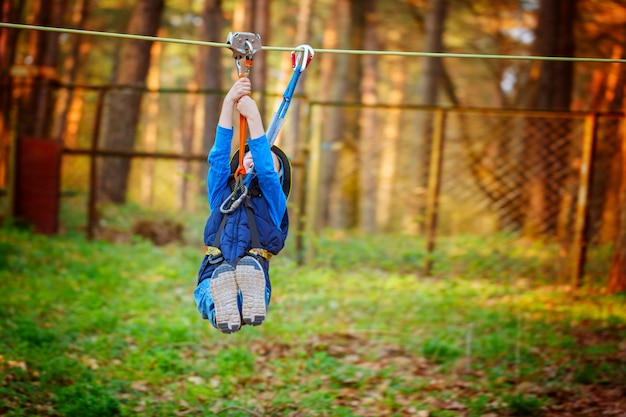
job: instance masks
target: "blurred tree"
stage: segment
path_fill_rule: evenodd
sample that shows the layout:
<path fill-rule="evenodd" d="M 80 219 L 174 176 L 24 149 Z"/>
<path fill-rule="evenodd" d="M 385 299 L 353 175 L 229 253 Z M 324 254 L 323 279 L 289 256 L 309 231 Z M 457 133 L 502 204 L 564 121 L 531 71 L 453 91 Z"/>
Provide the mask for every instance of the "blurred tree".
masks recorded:
<path fill-rule="evenodd" d="M 158 93 L 147 93 L 145 97 L 145 109 L 143 121 L 142 149 L 146 152 L 155 152 L 157 148 L 159 112 L 160 112 L 159 100 L 160 96 Z M 154 158 L 145 158 L 141 162 L 140 200 L 143 205 L 147 207 L 152 206 L 154 199 L 154 185 L 155 163 Z M 160 79 L 161 59 L 163 47 L 161 43 L 157 42 L 151 47 L 150 63 L 150 67 L 147 78 L 147 88 L 153 91 L 157 91 L 160 87 Z"/>
<path fill-rule="evenodd" d="M 62 139 L 66 147 L 75 148 L 77 141 L 78 125 L 77 120 L 81 118 L 80 111 L 82 108 L 82 94 L 74 88 L 63 88 L 58 91 L 56 102 L 56 107 L 52 137 Z M 79 71 L 81 67 L 82 56 L 86 48 L 84 48 L 85 44 L 89 42 L 88 37 L 77 35 L 71 37 L 71 45 L 62 65 L 63 65 L 62 80 L 64 84 L 75 84 L 79 75 Z M 90 0 L 77 0 L 73 7 L 71 15 L 71 27 L 85 30 L 90 7 Z"/>
<path fill-rule="evenodd" d="M 620 149 L 621 165 L 619 195 L 618 224 L 618 229 L 614 244 L 613 252 L 607 285 L 607 292 L 612 293 L 622 292 L 626 291 L 626 140 L 623 139 L 626 135 L 626 123 L 622 120 L 622 130 L 621 135 L 622 139 Z"/>
<path fill-rule="evenodd" d="M 305 95 L 305 84 L 307 71 L 300 78 L 291 101 L 289 116 L 277 143 L 293 161 L 302 161 L 305 147 L 306 147 L 306 128 L 305 121 L 308 119 L 302 115 L 303 108 L 301 96 Z M 298 5 L 297 20 L 295 30 L 295 43 L 293 46 L 304 44 L 310 44 L 312 16 L 312 9 L 314 4 L 314 0 L 299 0 Z M 292 184 L 297 185 L 292 188 L 290 199 L 293 203 L 292 207 L 301 208 L 304 202 L 304 187 L 296 186 L 299 184 L 304 184 L 305 176 L 305 171 L 301 169 L 292 170 Z M 284 64 L 289 78 L 293 75 L 290 61 Z"/>
<path fill-rule="evenodd" d="M 593 176 L 592 190 L 594 203 L 590 209 L 590 227 L 589 240 L 602 244 L 614 242 L 618 230 L 619 208 L 619 184 L 621 164 L 621 154 L 618 150 L 620 139 L 618 131 L 619 119 L 609 119 L 600 125 Z M 615 59 L 626 59 L 626 4 L 622 2 L 610 2 L 593 0 L 579 3 L 578 43 L 581 47 L 581 54 L 588 56 L 609 56 Z M 622 111 L 624 102 L 624 91 L 626 84 L 626 69 L 623 64 L 615 63 L 609 65 L 581 64 L 576 66 L 577 79 L 586 81 L 588 85 L 584 90 L 579 88 L 576 92 L 576 104 L 575 109 L 618 112 Z"/>
<path fill-rule="evenodd" d="M 267 45 L 271 42 L 270 23 L 271 18 L 270 13 L 270 0 L 236 0 L 235 15 L 233 23 L 233 32 L 250 32 L 261 35 L 261 44 Z M 250 77 L 252 83 L 253 91 L 262 92 L 266 91 L 267 69 L 267 60 L 265 53 L 261 52 L 254 55 L 253 65 Z M 264 95 L 255 97 L 262 115 L 265 121 L 266 107 L 266 99 Z"/>
<path fill-rule="evenodd" d="M 288 125 L 281 137 L 281 146 L 286 153 L 293 159 L 298 159 L 299 152 L 304 145 L 301 141 L 305 132 L 302 128 L 301 123 L 301 100 L 295 98 L 291 103 Z M 310 44 L 312 9 L 314 0 L 299 0 L 296 31 L 295 38 L 295 45 L 306 44 Z M 303 94 L 305 90 L 305 78 L 303 75 L 300 79 L 296 87 L 294 95 L 296 97 Z"/>
<path fill-rule="evenodd" d="M 137 87 L 144 87 L 149 67 L 152 42 L 143 40 L 125 40 L 119 52 L 119 62 L 114 77 L 114 83 L 123 86 L 111 93 L 106 104 L 103 139 L 105 147 L 118 150 L 133 150 L 143 93 L 133 89 Z M 103 201 L 109 201 L 120 204 L 125 203 L 130 169 L 130 160 L 126 158 L 106 158 L 102 164 L 98 196 Z M 135 4 L 132 16 L 128 25 L 127 33 L 148 36 L 156 36 L 164 6 L 164 0 L 138 0 Z"/>
<path fill-rule="evenodd" d="M 426 7 L 424 27 L 425 33 L 423 51 L 428 52 L 444 52 L 443 36 L 448 5 L 448 0 L 429 0 Z M 438 104 L 439 82 L 443 73 L 443 67 L 441 58 L 434 56 L 422 58 L 423 68 L 418 91 L 422 104 L 428 106 L 434 106 Z M 429 182 L 427 178 L 429 170 L 433 122 L 432 114 L 428 112 L 419 112 L 417 125 L 421 127 L 421 135 L 417 135 L 418 139 L 417 148 L 421 158 L 421 163 L 415 164 L 417 183 L 423 186 Z M 424 214 L 425 206 L 422 198 L 422 204 L 419 204 L 417 216 L 421 219 L 425 218 Z"/>
<path fill-rule="evenodd" d="M 57 58 L 59 33 L 38 31 L 30 31 L 29 56 L 32 60 L 32 70 L 29 74 L 30 79 L 21 98 L 20 112 L 18 118 L 18 130 L 20 137 L 36 137 L 41 138 L 49 136 L 52 120 L 53 109 L 52 82 L 57 77 Z M 68 0 L 42 0 L 33 2 L 34 25 L 59 27 L 63 25 L 63 19 L 67 6 Z"/>
<path fill-rule="evenodd" d="M 14 80 L 10 73 L 11 66 L 15 63 L 18 37 L 19 31 L 6 28 L 0 28 L 0 188 L 6 186 L 9 157 L 12 132 L 10 122 L 13 93 Z M 0 20 L 8 22 L 19 21 L 23 13 L 25 4 L 22 0 L 0 0 Z"/>
<path fill-rule="evenodd" d="M 220 91 L 222 90 L 222 52 L 219 48 L 206 47 L 199 50 L 196 73 L 200 88 L 213 91 L 204 96 L 204 121 L 202 129 L 201 151 L 208 153 L 215 140 L 215 130 L 217 125 L 222 99 Z M 222 0 L 205 0 L 201 14 L 202 24 L 199 29 L 201 40 L 210 41 L 220 41 L 222 37 L 223 19 Z M 202 179 L 206 179 L 207 167 L 203 163 L 198 169 L 197 176 Z M 206 183 L 202 182 L 201 194 L 206 194 Z"/>
<path fill-rule="evenodd" d="M 444 52 L 443 37 L 448 4 L 448 0 L 429 0 L 426 10 L 425 17 L 425 27 L 424 52 Z M 422 59 L 423 63 L 423 68 L 419 91 L 423 105 L 432 106 L 436 105 L 438 101 L 439 81 L 443 69 L 441 58 L 434 56 L 430 56 Z"/>
<path fill-rule="evenodd" d="M 270 0 L 256 0 L 254 3 L 253 25 L 252 32 L 256 33 L 261 35 L 262 44 L 271 44 L 272 39 L 271 26 L 270 22 L 271 18 L 270 11 Z M 267 66 L 268 62 L 266 53 L 258 53 L 254 58 L 255 63 L 254 68 L 251 74 L 251 81 L 255 90 L 265 92 L 267 89 Z M 263 93 L 257 100 L 262 117 L 266 120 L 267 106 L 267 99 Z"/>
<path fill-rule="evenodd" d="M 321 109 L 322 121 L 322 134 L 321 181 L 320 206 L 321 225 L 336 228 L 341 228 L 346 226 L 341 207 L 346 197 L 342 192 L 345 185 L 341 170 L 337 165 L 340 153 L 345 145 L 345 110 L 341 107 L 327 107 Z M 356 74 L 349 75 L 350 56 L 346 54 L 321 54 L 318 59 L 318 65 L 320 69 L 320 84 L 324 86 L 332 85 L 334 88 L 322 88 L 319 94 L 320 101 L 340 102 L 348 97 L 349 82 L 350 78 L 356 78 Z M 351 41 L 350 35 L 351 23 L 351 0 L 336 0 L 324 29 L 323 48 L 330 49 L 349 49 Z"/>
<path fill-rule="evenodd" d="M 376 186 L 378 182 L 378 160 L 377 156 L 378 144 L 378 115 L 376 109 L 366 107 L 361 109 L 359 122 L 360 128 L 358 159 L 359 175 L 359 196 L 360 200 L 359 227 L 361 231 L 368 233 L 376 232 Z M 360 87 L 361 95 L 361 103 L 368 105 L 375 105 L 379 102 L 377 90 L 378 78 L 378 57 L 374 55 L 363 55 L 361 59 L 363 68 Z M 366 0 L 361 2 L 361 8 L 363 15 L 363 47 L 367 50 L 379 50 L 379 43 L 376 32 L 378 21 L 376 14 L 376 0 Z"/>
<path fill-rule="evenodd" d="M 537 120 L 528 120 L 526 143 L 529 169 L 528 190 L 529 203 L 524 226 L 524 232 L 527 236 L 552 235 L 556 232 L 559 206 L 559 194 L 555 191 L 562 189 L 564 178 L 561 173 L 568 171 L 571 126 L 567 120 L 555 119 L 547 119 L 543 125 L 543 131 L 538 131 Z M 575 56 L 574 24 L 577 0 L 541 0 L 534 49 L 536 56 Z M 531 105 L 535 109 L 569 111 L 573 88 L 574 63 L 570 61 L 542 61 L 538 64 L 539 73 Z M 558 146 L 553 145 L 556 139 Z"/>

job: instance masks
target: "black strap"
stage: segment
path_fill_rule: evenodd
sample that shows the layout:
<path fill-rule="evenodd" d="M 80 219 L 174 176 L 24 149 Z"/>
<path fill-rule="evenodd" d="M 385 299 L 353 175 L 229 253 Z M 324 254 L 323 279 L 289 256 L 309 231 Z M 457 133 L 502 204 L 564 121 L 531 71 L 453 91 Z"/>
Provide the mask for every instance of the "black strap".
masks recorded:
<path fill-rule="evenodd" d="M 219 227 L 214 239 L 212 247 L 213 246 L 219 248 L 221 237 L 221 235 L 225 226 L 227 219 L 230 214 L 231 213 L 226 213 L 228 214 L 223 214 L 222 220 Z"/>
<path fill-rule="evenodd" d="M 246 211 L 248 218 L 251 241 L 252 248 L 261 248 L 258 230 L 256 223 L 252 206 L 250 200 L 250 198 L 246 198 L 245 203 L 246 207 Z"/>

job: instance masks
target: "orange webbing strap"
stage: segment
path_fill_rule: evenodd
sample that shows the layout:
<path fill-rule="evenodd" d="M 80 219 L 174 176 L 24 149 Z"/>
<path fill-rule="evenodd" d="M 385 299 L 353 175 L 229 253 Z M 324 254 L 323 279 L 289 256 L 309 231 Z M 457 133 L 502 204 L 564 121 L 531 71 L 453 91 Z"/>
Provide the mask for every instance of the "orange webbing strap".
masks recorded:
<path fill-rule="evenodd" d="M 242 115 L 240 115 L 240 127 L 239 150 L 240 148 L 239 155 L 239 164 L 237 169 L 234 174 L 235 179 L 240 175 L 245 176 L 246 172 L 243 162 L 244 158 L 244 153 L 246 141 L 247 119 Z"/>
<path fill-rule="evenodd" d="M 237 169 L 234 174 L 235 179 L 240 175 L 245 176 L 246 172 L 245 168 L 243 164 L 244 156 L 244 151 L 246 143 L 247 123 L 246 118 L 242 115 L 240 115 L 239 147 L 240 150 L 239 155 L 239 165 Z M 248 77 L 250 73 L 252 65 L 252 60 L 251 56 L 246 58 L 244 71 L 239 75 L 239 78 Z"/>

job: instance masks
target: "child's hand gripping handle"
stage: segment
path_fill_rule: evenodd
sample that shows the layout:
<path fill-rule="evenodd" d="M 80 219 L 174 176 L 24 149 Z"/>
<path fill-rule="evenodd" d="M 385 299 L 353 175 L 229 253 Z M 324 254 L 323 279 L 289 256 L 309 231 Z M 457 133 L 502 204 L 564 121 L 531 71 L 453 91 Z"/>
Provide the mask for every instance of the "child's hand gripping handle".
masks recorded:
<path fill-rule="evenodd" d="M 252 62 L 253 56 L 257 51 L 261 49 L 260 35 L 247 32 L 228 33 L 227 42 L 233 52 L 233 56 L 236 62 L 239 78 L 245 77 L 249 78 L 252 66 Z M 240 114 L 240 141 L 239 164 L 238 168 L 235 173 L 236 179 L 240 174 L 244 176 L 246 172 L 243 165 L 243 161 L 246 138 L 247 125 L 246 118 Z M 240 60 L 245 57 L 245 64 L 243 68 L 241 67 Z"/>

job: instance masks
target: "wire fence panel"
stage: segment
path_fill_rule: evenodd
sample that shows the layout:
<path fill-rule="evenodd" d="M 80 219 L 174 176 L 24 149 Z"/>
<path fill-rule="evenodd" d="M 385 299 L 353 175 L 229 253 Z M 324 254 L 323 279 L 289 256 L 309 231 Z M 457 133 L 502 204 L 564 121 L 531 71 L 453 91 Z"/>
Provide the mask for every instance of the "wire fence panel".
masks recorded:
<path fill-rule="evenodd" d="M 307 164 L 294 166 L 294 178 L 298 178 L 296 195 L 305 194 L 312 161 L 319 161 L 319 196 L 315 196 L 319 217 L 313 234 L 326 227 L 350 229 L 358 227 L 364 198 L 376 198 L 376 230 L 381 233 L 398 232 L 424 236 L 429 198 L 429 167 L 437 112 L 444 112 L 442 153 L 435 236 L 440 237 L 489 236 L 498 233 L 546 238 L 555 242 L 560 263 L 565 271 L 577 219 L 576 209 L 581 190 L 581 172 L 588 114 L 511 111 L 480 109 L 437 109 L 414 106 L 373 106 L 368 114 L 379 121 L 375 140 L 368 154 L 374 166 L 363 167 L 360 122 L 362 105 L 346 103 L 308 103 Z M 100 137 L 106 129 L 116 129 L 114 121 L 101 128 L 99 115 L 109 97 L 109 91 L 86 88 L 59 89 L 56 94 L 69 102 L 67 124 L 61 132 L 65 146 L 62 164 L 61 201 L 61 232 L 85 232 L 96 228 L 97 236 L 129 240 L 145 218 L 182 225 L 182 231 L 174 225 L 172 231 L 187 242 L 201 242 L 204 221 L 209 213 L 206 199 L 207 147 L 202 137 L 204 95 L 185 91 L 143 91 L 140 120 L 132 150 L 114 149 Z M 617 229 L 617 193 L 620 175 L 621 115 L 599 114 L 595 141 L 585 240 L 595 248 L 611 246 Z M 108 174 L 101 169 L 108 158 L 126 158 L 130 163 L 125 206 L 99 203 L 96 182 Z M 310 205 L 312 195 L 291 200 L 290 213 L 306 217 L 304 201 Z M 359 179 L 363 169 L 375 169 L 376 180 L 366 194 Z M 292 223 L 296 229 L 301 222 L 294 216 Z M 316 143 L 313 135 L 321 135 Z"/>
<path fill-rule="evenodd" d="M 552 245 L 549 252 L 555 278 L 566 279 L 573 272 L 572 250 L 591 250 L 601 255 L 588 258 L 605 272 L 617 228 L 617 200 L 620 171 L 620 127 L 623 115 L 478 109 L 436 109 L 413 106 L 372 106 L 377 111 L 368 113 L 379 120 L 378 139 L 374 144 L 375 162 L 364 166 L 360 159 L 359 118 L 359 105 L 340 103 L 311 103 L 313 107 L 321 107 L 322 119 L 309 122 L 324 125 L 338 116 L 332 114 L 341 111 L 343 123 L 336 129 L 320 130 L 321 187 L 319 228 L 358 227 L 360 207 L 367 195 L 361 192 L 359 178 L 363 169 L 377 170 L 376 182 L 367 186 L 375 188 L 378 231 L 407 233 L 426 238 L 430 233 L 429 201 L 437 197 L 435 240 L 452 239 L 460 242 L 467 236 L 483 236 L 486 242 L 493 235 L 505 235 L 519 239 L 521 247 L 532 240 L 548 242 Z M 436 175 L 432 161 L 438 115 L 444 113 L 441 170 L 436 196 L 432 194 L 429 176 Z M 592 173 L 588 189 L 582 165 L 589 162 Z M 332 213 L 342 206 L 343 222 L 334 221 Z M 586 161 L 585 146 L 592 146 L 591 161 Z M 581 197 L 588 208 L 587 212 L 578 210 Z M 590 129 L 590 121 L 597 121 L 597 130 Z M 520 248 L 507 247 L 512 252 L 518 252 Z"/>
<path fill-rule="evenodd" d="M 577 182 L 577 173 L 574 168 L 576 158 L 580 156 L 580 149 L 576 149 L 582 137 L 583 119 L 552 119 L 546 117 L 530 117 L 522 115 L 470 114 L 452 112 L 447 128 L 444 159 L 444 177 L 442 181 L 442 212 L 449 212 L 450 231 L 475 233 L 485 230 L 520 231 L 526 223 L 533 192 L 540 193 L 544 200 L 539 211 L 531 214 L 539 216 L 539 233 L 546 233 L 556 230 L 562 210 L 570 211 L 573 200 L 566 207 L 562 207 L 569 184 Z M 533 190 L 533 181 L 542 181 L 540 190 Z M 441 225 L 445 228 L 446 220 L 443 215 Z M 571 223 L 571 219 L 567 219 L 566 225 Z"/>

